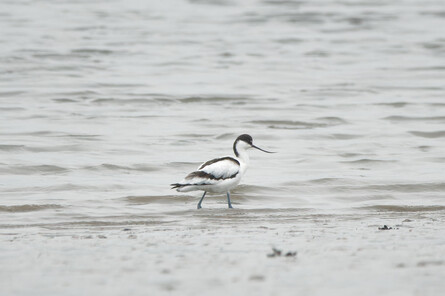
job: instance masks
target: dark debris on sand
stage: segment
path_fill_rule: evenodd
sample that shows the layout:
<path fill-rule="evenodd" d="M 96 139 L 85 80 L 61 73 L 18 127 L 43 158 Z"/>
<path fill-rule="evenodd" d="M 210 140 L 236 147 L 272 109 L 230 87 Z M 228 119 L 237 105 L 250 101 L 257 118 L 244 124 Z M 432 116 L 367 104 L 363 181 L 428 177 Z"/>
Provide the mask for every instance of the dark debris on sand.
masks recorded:
<path fill-rule="evenodd" d="M 267 257 L 271 257 L 269 258 L 275 257 L 279 257 L 283 254 L 281 250 L 274 248 L 272 248 L 272 253 L 268 254 L 267 253 Z M 290 251 L 284 254 L 285 257 L 295 257 L 297 254 L 296 250 L 295 252 Z"/>
<path fill-rule="evenodd" d="M 387 227 L 389 226 L 385 225 L 382 227 L 377 228 L 380 230 L 390 230 L 394 228 L 390 227 Z"/>

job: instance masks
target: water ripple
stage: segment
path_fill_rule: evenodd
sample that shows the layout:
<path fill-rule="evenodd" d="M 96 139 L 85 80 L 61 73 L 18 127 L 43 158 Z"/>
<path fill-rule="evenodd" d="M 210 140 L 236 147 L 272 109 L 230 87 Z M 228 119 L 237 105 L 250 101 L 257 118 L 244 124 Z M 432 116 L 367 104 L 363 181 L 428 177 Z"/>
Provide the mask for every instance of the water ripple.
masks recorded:
<path fill-rule="evenodd" d="M 158 171 L 159 167 L 143 164 L 137 164 L 130 166 L 111 164 L 110 164 L 105 163 L 100 165 L 94 166 L 89 166 L 83 167 L 84 170 L 93 171 L 134 171 L 147 172 Z"/>
<path fill-rule="evenodd" d="M 60 205 L 54 204 L 44 204 L 40 205 L 32 204 L 27 204 L 23 205 L 19 205 L 7 206 L 0 205 L 0 212 L 9 212 L 14 213 L 27 212 L 31 212 L 44 210 L 51 209 L 57 209 L 64 208 Z"/>
<path fill-rule="evenodd" d="M 445 206 L 437 205 L 417 205 L 413 206 L 403 205 L 371 205 L 373 206 L 369 206 L 359 207 L 359 209 L 369 210 L 373 210 L 385 212 L 422 212 L 441 211 L 445 211 Z"/>
<path fill-rule="evenodd" d="M 44 175 L 61 174 L 65 173 L 69 171 L 69 169 L 54 165 L 36 165 L 32 166 L 20 165 L 18 166 L 17 166 L 0 167 L 0 174 L 24 175 L 42 174 Z"/>
<path fill-rule="evenodd" d="M 410 133 L 416 136 L 426 138 L 438 138 L 445 137 L 445 131 L 426 132 L 419 131 L 410 131 Z"/>
<path fill-rule="evenodd" d="M 180 102 L 185 103 L 222 103 L 226 102 L 231 103 L 244 103 L 249 99 L 245 97 L 240 97 L 212 96 L 206 97 L 194 96 L 192 97 L 188 97 L 180 99 L 179 100 Z"/>
<path fill-rule="evenodd" d="M 254 121 L 250 121 L 246 122 L 249 123 L 257 125 L 264 125 L 271 129 L 310 129 L 314 128 L 325 127 L 329 125 L 325 123 L 304 122 L 302 121 L 280 120 L 252 120 Z"/>
<path fill-rule="evenodd" d="M 440 116 L 422 117 L 402 116 L 389 116 L 382 119 L 393 121 L 405 122 L 406 121 L 430 121 L 445 122 L 445 116 Z"/>

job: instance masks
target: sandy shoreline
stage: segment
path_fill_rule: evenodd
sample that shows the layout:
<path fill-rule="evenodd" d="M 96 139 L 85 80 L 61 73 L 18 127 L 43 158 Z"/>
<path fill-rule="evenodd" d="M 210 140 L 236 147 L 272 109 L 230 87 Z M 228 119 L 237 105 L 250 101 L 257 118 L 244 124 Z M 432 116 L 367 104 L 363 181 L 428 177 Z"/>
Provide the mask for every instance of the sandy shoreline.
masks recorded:
<path fill-rule="evenodd" d="M 1 283 L 1 295 L 90 295 L 96 293 L 111 295 L 253 295 L 295 295 L 299 294 L 322 295 L 439 295 L 445 287 L 443 280 L 445 273 L 445 222 L 443 210 L 426 212 L 369 211 L 342 213 L 303 211 L 296 209 L 262 211 L 261 216 L 246 209 L 229 210 L 213 208 L 199 211 L 191 210 L 167 223 L 141 225 L 132 220 L 111 226 L 85 226 L 34 228 L 2 228 L 0 239 Z M 298 252 L 295 257 L 278 256 L 268 257 L 273 247 L 288 252 Z M 385 223 L 391 230 L 378 230 Z"/>

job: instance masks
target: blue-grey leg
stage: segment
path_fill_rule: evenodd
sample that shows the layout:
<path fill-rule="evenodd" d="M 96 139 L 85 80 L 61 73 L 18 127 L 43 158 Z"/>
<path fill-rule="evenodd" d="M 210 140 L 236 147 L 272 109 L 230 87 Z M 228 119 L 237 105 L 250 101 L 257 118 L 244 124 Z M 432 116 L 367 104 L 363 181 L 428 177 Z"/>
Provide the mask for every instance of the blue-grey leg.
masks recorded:
<path fill-rule="evenodd" d="M 197 209 L 201 209 L 201 204 L 206 194 L 206 191 L 204 191 L 204 193 L 199 202 L 197 206 Z"/>
<path fill-rule="evenodd" d="M 230 200 L 230 192 L 227 192 L 228 207 L 229 208 L 233 208 Z"/>

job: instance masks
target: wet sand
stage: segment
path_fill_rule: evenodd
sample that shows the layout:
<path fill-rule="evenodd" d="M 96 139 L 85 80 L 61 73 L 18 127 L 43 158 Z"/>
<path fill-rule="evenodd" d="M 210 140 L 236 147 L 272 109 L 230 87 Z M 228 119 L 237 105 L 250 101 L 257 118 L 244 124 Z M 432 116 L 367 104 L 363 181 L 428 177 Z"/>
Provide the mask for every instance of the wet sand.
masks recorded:
<path fill-rule="evenodd" d="M 22 227 L 1 227 L 0 259 L 2 266 L 0 273 L 2 295 L 31 295 L 36 291 L 43 295 L 90 295 L 96 293 L 111 295 L 198 295 L 247 295 L 292 295 L 296 294 L 325 295 L 440 295 L 444 287 L 443 277 L 445 270 L 445 209 L 410 207 L 342 210 L 328 210 L 318 211 L 310 208 L 272 209 L 265 208 L 251 209 L 239 204 L 235 197 L 233 210 L 227 210 L 222 202 L 208 201 L 207 208 L 198 211 L 190 201 L 183 206 L 191 209 L 166 212 L 164 218 L 157 220 L 152 215 L 105 217 L 65 225 L 49 224 Z M 282 251 L 281 256 L 271 256 L 273 248 Z M 296 256 L 285 256 L 290 252 L 296 252 Z M 387 224 L 388 230 L 378 229 Z"/>

